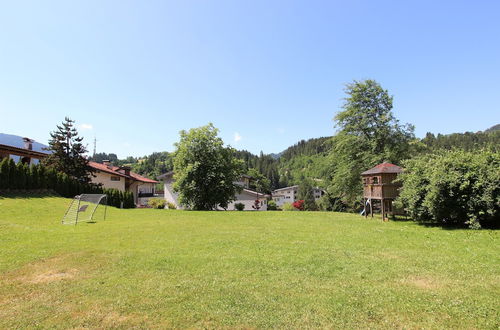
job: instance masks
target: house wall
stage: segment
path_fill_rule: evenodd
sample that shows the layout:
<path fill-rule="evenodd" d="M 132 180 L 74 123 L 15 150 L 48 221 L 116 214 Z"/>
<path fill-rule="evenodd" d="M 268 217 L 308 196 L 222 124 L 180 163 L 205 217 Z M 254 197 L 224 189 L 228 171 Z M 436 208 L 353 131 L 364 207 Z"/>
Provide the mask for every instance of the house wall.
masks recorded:
<path fill-rule="evenodd" d="M 273 199 L 278 207 L 281 207 L 285 202 L 285 196 L 277 195 L 273 195 L 272 199 Z"/>
<path fill-rule="evenodd" d="M 248 210 L 257 211 L 252 207 L 254 204 L 256 199 L 257 199 L 255 195 L 244 191 L 240 192 L 242 193 L 236 194 L 236 200 L 233 202 L 229 203 L 227 210 L 235 210 L 235 204 L 237 203 L 241 203 L 245 205 L 245 206 L 244 210 Z M 267 199 L 264 195 L 259 198 L 261 209 L 260 207 L 259 211 L 266 211 L 267 209 Z"/>
<path fill-rule="evenodd" d="M 287 203 L 291 203 L 295 202 L 296 198 L 296 191 L 299 189 L 296 187 L 291 187 L 288 189 L 283 189 L 273 193 L 273 198 L 275 201 L 278 207 L 280 207 L 284 204 Z M 276 194 L 278 198 L 275 199 L 274 196 Z"/>
<path fill-rule="evenodd" d="M 315 201 L 319 200 L 324 194 L 324 191 L 323 190 L 318 188 L 314 188 L 313 191 L 313 193 Z"/>
<path fill-rule="evenodd" d="M 178 201 L 178 193 L 174 192 L 173 187 L 173 182 L 172 178 L 168 178 L 164 180 L 164 197 L 166 201 L 174 204 L 178 209 L 182 209 L 182 208 Z"/>
<path fill-rule="evenodd" d="M 100 171 L 96 171 L 93 176 L 96 176 L 91 178 L 92 183 L 101 184 L 104 188 L 111 189 L 116 189 L 121 191 L 125 191 L 125 182 L 126 178 L 122 177 L 119 177 L 121 181 L 111 181 L 111 176 L 115 177 L 115 175 Z"/>
<path fill-rule="evenodd" d="M 147 203 L 151 197 L 138 197 L 139 192 L 148 193 L 153 193 L 155 184 L 151 183 L 147 183 L 138 181 L 133 181 L 130 185 L 128 189 L 128 191 L 132 192 L 134 196 L 134 202 L 139 205 L 147 205 Z"/>

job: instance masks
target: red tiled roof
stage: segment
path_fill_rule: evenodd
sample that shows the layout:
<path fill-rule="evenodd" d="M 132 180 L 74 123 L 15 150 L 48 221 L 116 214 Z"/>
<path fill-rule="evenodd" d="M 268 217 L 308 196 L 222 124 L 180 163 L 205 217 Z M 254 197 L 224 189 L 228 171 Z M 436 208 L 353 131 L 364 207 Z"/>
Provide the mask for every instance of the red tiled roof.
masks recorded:
<path fill-rule="evenodd" d="M 130 176 L 136 180 L 143 182 L 154 183 L 158 183 L 158 181 L 147 178 L 140 175 L 136 173 L 131 171 L 130 174 Z"/>
<path fill-rule="evenodd" d="M 138 181 L 149 183 L 157 183 L 159 182 L 142 176 L 134 172 L 130 171 L 130 175 L 126 175 L 124 169 L 116 166 L 111 165 L 107 165 L 91 161 L 90 160 L 89 165 L 89 166 L 97 170 L 115 175 L 127 178 Z"/>
<path fill-rule="evenodd" d="M 361 175 L 368 175 L 386 173 L 400 173 L 404 170 L 402 168 L 396 165 L 389 163 L 382 163 L 378 165 L 377 165 L 371 169 L 361 173 Z"/>

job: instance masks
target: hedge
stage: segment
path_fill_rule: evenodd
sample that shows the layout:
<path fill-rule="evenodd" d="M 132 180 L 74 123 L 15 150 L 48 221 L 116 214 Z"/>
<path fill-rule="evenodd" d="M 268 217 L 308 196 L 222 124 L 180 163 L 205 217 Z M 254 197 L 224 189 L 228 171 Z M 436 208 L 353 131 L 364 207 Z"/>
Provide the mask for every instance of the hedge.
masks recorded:
<path fill-rule="evenodd" d="M 131 192 L 123 192 L 116 189 L 105 189 L 97 185 L 80 182 L 64 173 L 55 171 L 40 164 L 29 166 L 21 162 L 16 165 L 12 159 L 8 158 L 4 158 L 0 163 L 0 191 L 13 190 L 36 190 L 45 189 L 52 190 L 64 197 L 72 198 L 77 195 L 85 193 L 92 194 L 104 194 L 108 195 L 107 204 L 111 206 L 127 208 L 134 208 L 135 206 L 133 195 Z"/>
<path fill-rule="evenodd" d="M 500 227 L 500 154 L 484 150 L 472 152 L 454 150 L 432 154 L 423 155 L 406 161 L 404 165 L 405 171 L 399 178 L 403 185 L 398 200 L 407 210 L 411 217 L 416 220 L 425 222 L 429 221 L 444 224 L 450 224 L 467 225 L 472 228 L 489 227 Z"/>

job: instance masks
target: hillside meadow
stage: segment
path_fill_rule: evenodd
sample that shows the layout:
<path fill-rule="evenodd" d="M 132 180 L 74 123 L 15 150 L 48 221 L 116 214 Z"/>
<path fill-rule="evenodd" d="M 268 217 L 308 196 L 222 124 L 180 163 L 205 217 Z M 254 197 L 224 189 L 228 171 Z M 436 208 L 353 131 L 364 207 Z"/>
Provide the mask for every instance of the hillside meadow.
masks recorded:
<path fill-rule="evenodd" d="M 384 222 L 364 218 L 356 214 L 312 212 L 199 212 L 141 209 L 122 210 L 108 207 L 107 220 L 68 226 L 61 225 L 60 221 L 69 203 L 69 199 L 49 197 L 0 197 L 0 328 L 66 328 L 70 327 L 113 328 L 449 328 L 499 328 L 500 302 L 499 236 L 497 231 L 485 230 L 476 231 L 422 226 L 412 222 Z"/>

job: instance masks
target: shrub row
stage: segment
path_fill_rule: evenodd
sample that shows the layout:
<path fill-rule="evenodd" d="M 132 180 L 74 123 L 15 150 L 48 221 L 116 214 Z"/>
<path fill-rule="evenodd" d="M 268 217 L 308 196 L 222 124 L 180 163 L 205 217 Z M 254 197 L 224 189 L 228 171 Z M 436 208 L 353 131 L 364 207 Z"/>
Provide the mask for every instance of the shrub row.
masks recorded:
<path fill-rule="evenodd" d="M 4 158 L 0 163 L 0 190 L 33 190 L 48 189 L 54 191 L 61 196 L 71 198 L 77 195 L 85 193 L 92 193 L 97 194 L 102 193 L 107 194 L 108 205 L 112 206 L 119 207 L 123 204 L 123 208 L 131 208 L 135 207 L 133 196 L 132 192 L 122 192 L 115 189 L 104 189 L 98 185 L 79 182 L 65 174 L 46 167 L 41 164 L 33 165 L 29 166 L 20 162 L 16 164 L 12 159 Z"/>
<path fill-rule="evenodd" d="M 116 189 L 101 189 L 102 193 L 107 195 L 107 205 L 116 207 L 121 208 L 119 207 L 126 208 L 134 208 L 135 206 L 133 193 L 132 192 L 120 191 Z"/>

